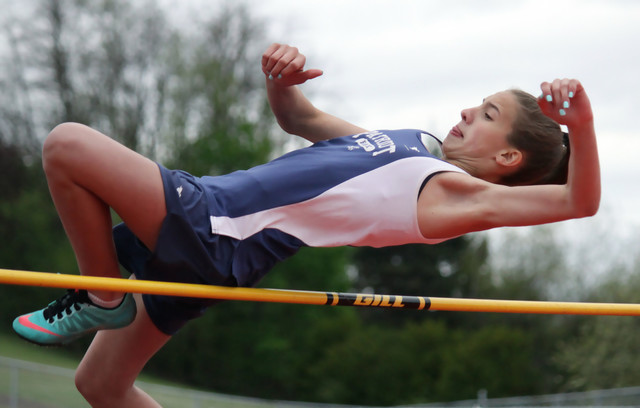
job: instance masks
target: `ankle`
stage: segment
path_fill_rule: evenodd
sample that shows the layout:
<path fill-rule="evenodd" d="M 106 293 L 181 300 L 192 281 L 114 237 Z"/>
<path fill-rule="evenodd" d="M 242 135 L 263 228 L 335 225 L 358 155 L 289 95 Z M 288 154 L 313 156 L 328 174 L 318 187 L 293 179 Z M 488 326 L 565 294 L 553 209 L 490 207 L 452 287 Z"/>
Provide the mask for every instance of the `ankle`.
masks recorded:
<path fill-rule="evenodd" d="M 103 295 L 105 294 L 88 292 L 88 296 L 91 301 L 96 305 L 105 308 L 114 308 L 119 306 L 122 302 L 124 295 L 120 293 L 116 293 L 108 292 L 107 296 Z"/>

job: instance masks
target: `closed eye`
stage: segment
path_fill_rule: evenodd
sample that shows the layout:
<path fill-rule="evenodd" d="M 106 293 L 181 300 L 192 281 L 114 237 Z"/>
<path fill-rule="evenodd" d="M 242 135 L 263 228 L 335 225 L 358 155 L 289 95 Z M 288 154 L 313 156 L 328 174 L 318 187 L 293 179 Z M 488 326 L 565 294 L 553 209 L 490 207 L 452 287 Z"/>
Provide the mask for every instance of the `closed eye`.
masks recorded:
<path fill-rule="evenodd" d="M 482 108 L 484 112 L 484 116 L 486 120 L 493 121 L 494 121 L 494 115 L 498 118 L 501 114 L 500 108 L 494 103 L 490 101 L 489 101 L 485 98 L 483 101 Z M 490 110 L 492 112 L 493 116 L 489 114 Z M 494 111 L 491 110 L 493 109 Z"/>

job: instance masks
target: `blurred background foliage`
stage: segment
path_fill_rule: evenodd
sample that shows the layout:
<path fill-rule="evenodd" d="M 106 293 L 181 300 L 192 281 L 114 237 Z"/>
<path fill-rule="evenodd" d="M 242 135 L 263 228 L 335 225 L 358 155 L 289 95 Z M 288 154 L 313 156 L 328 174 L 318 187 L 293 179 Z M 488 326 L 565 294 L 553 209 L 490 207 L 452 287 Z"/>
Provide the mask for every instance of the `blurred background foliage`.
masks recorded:
<path fill-rule="evenodd" d="M 41 168 L 40 146 L 49 129 L 63 121 L 78 121 L 94 127 L 156 161 L 200 175 L 225 173 L 265 162 L 291 145 L 290 138 L 277 128 L 268 106 L 258 59 L 269 42 L 266 22 L 256 18 L 245 3 L 226 2 L 188 30 L 170 25 L 167 11 L 152 1 L 98 0 L 26 0 L 3 16 L 0 37 L 0 262 L 2 268 L 77 273 L 74 257 L 52 205 Z M 474 398 L 481 388 L 495 397 L 637 385 L 640 323 L 632 318 L 503 315 L 340 308 L 257 303 L 223 302 L 184 329 L 148 364 L 147 371 L 171 380 L 219 392 L 269 398 L 369 405 L 387 405 Z M 612 266 L 598 283 L 585 283 L 566 262 L 566 249 L 551 227 L 505 232 L 499 244 L 491 244 L 492 235 L 478 234 L 431 246 L 411 245 L 381 249 L 363 248 L 306 249 L 277 267 L 262 283 L 263 287 L 457 297 L 639 302 L 640 279 L 632 273 L 637 264 Z M 1 330 L 9 331 L 13 316 L 47 303 L 58 294 L 41 288 L 1 286 Z M 80 357 L 90 340 L 69 347 Z M 579 273 L 589 274 L 589 265 L 583 265 Z"/>

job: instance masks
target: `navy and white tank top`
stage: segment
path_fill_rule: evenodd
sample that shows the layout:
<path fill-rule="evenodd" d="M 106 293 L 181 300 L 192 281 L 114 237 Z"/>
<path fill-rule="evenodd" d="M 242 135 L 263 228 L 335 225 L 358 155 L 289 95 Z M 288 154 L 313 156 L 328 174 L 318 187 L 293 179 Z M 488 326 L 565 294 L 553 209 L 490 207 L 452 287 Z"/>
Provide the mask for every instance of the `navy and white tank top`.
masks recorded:
<path fill-rule="evenodd" d="M 322 141 L 284 155 L 266 164 L 222 176 L 201 178 L 210 204 L 210 220 L 212 233 L 230 237 L 265 252 L 278 252 L 278 245 L 292 248 L 302 246 L 326 247 L 347 245 L 380 247 L 416 243 L 434 244 L 444 240 L 426 239 L 419 231 L 417 213 L 417 199 L 424 181 L 433 174 L 446 171 L 464 172 L 462 170 L 434 156 L 421 141 L 422 131 L 407 129 L 403 130 L 379 130 Z"/>

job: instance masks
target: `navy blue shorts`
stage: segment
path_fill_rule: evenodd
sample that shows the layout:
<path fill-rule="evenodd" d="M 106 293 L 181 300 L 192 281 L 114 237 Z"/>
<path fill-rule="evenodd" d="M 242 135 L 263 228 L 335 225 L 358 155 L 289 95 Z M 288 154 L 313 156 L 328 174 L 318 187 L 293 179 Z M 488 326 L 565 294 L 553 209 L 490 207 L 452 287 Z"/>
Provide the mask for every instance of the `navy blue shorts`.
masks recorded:
<path fill-rule="evenodd" d="M 148 280 L 231 286 L 237 286 L 237 282 L 231 272 L 231 265 L 235 248 L 233 238 L 212 234 L 209 220 L 210 214 L 205 194 L 195 177 L 179 170 L 169 170 L 159 165 L 163 181 L 167 213 L 160 230 L 155 250 L 150 252 L 125 224 L 120 224 L 114 227 L 113 234 L 119 261 L 123 267 L 140 279 Z M 190 320 L 202 315 L 208 307 L 221 301 L 216 300 L 154 295 L 143 295 L 144 304 L 148 314 L 158 329 L 167 334 L 173 335 Z"/>

